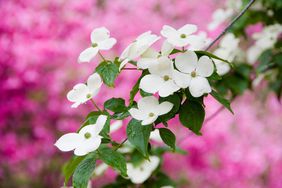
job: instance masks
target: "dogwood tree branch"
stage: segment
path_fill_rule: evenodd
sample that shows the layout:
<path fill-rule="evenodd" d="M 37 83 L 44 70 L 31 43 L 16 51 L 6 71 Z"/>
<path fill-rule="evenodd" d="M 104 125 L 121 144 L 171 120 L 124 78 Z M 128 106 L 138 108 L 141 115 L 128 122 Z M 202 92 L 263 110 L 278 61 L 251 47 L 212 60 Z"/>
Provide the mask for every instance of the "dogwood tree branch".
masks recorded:
<path fill-rule="evenodd" d="M 205 50 L 208 51 L 221 37 L 225 35 L 226 32 L 230 30 L 235 23 L 236 22 L 241 18 L 250 7 L 256 0 L 250 0 L 249 2 L 236 17 L 232 20 L 222 32 L 215 38 Z"/>

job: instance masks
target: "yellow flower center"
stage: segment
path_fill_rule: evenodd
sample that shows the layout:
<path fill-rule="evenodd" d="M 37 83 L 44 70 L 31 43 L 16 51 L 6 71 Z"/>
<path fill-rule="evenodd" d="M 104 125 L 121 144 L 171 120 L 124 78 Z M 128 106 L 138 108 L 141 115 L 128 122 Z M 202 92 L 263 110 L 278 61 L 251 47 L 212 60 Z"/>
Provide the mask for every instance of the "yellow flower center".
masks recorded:
<path fill-rule="evenodd" d="M 164 81 L 167 81 L 171 78 L 167 75 L 166 75 L 163 77 Z"/>
<path fill-rule="evenodd" d="M 186 35 L 185 34 L 181 34 L 180 37 L 182 38 L 186 38 Z"/>
<path fill-rule="evenodd" d="M 92 96 L 90 93 L 86 95 L 87 98 L 91 98 Z"/>
<path fill-rule="evenodd" d="M 92 46 L 94 48 L 98 46 L 98 44 L 97 43 L 93 43 Z"/>
<path fill-rule="evenodd" d="M 149 117 L 153 117 L 155 114 L 151 112 L 150 114 L 149 112 Z"/>
<path fill-rule="evenodd" d="M 89 132 L 86 132 L 84 135 L 85 138 L 88 139 L 92 136 L 91 135 Z"/>
<path fill-rule="evenodd" d="M 194 70 L 191 74 L 192 77 L 196 77 L 196 72 Z"/>

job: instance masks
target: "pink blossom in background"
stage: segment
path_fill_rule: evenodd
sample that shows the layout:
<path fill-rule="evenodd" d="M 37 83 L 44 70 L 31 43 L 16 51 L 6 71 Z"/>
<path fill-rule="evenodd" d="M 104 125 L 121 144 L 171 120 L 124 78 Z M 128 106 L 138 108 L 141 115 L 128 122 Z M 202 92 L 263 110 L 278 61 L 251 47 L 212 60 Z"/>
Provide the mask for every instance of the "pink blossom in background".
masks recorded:
<path fill-rule="evenodd" d="M 42 1 L 30 0 L 11 0 L 9 1 L 0 1 L 0 15 L 2 19 L 0 25 L 0 164 L 0 187 L 58 187 L 62 185 L 61 167 L 69 155 L 62 155 L 53 145 L 56 139 L 61 135 L 69 131 L 75 131 L 89 111 L 94 108 L 90 104 L 82 105 L 77 109 L 70 109 L 71 103 L 66 100 L 66 92 L 71 89 L 75 83 L 82 82 L 94 71 L 99 59 L 87 64 L 77 64 L 78 54 L 89 45 L 89 34 L 94 27 L 106 26 L 118 41 L 114 51 L 103 54 L 113 58 L 117 55 L 137 36 L 147 30 L 151 30 L 158 35 L 162 25 L 167 24 L 178 27 L 188 23 L 198 24 L 200 30 L 205 30 L 214 9 L 222 6 L 222 0 L 204 0 L 200 1 L 186 0 L 150 0 L 146 1 L 138 0 L 90 0 L 80 1 L 74 0 Z M 249 93 L 234 102 L 234 117 L 226 110 L 204 126 L 203 137 L 192 136 L 190 132 L 181 126 L 178 122 L 173 120 L 170 125 L 180 138 L 185 138 L 179 146 L 190 153 L 186 156 L 172 154 L 166 155 L 164 169 L 174 178 L 181 181 L 186 188 L 188 184 L 192 187 L 271 187 L 275 188 L 282 187 L 281 177 L 282 165 L 281 140 L 282 132 L 281 105 L 271 96 L 264 107 Z M 98 104 L 102 105 L 105 100 L 111 97 L 123 97 L 128 98 L 128 94 L 137 77 L 129 71 L 124 71 L 117 81 L 115 90 L 104 87 L 96 99 Z M 221 106 L 209 98 L 206 102 L 209 116 Z M 96 183 L 105 183 L 113 180 L 113 171 L 108 171 L 104 179 Z M 125 125 L 115 137 L 119 139 L 125 132 Z M 214 32 L 209 35 L 214 36 Z"/>

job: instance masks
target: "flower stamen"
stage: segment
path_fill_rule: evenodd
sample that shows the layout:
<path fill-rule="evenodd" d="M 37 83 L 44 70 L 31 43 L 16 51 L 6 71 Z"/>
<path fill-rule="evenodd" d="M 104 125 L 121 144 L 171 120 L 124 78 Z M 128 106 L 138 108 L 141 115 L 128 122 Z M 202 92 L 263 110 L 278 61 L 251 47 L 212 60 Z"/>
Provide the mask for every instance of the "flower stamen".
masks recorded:
<path fill-rule="evenodd" d="M 89 132 L 86 132 L 84 135 L 85 138 L 88 139 L 92 136 L 91 135 Z"/>

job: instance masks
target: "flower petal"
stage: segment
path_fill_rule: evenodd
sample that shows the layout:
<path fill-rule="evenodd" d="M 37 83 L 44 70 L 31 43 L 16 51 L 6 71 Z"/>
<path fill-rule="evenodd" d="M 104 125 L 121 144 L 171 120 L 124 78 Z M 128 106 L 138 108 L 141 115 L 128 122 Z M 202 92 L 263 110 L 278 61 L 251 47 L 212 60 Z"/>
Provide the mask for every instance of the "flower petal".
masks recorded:
<path fill-rule="evenodd" d="M 101 143 L 101 136 L 95 136 L 97 137 L 92 137 L 88 139 L 86 139 L 81 143 L 80 144 L 74 151 L 74 154 L 78 156 L 82 156 L 87 154 L 91 152 L 97 150 Z"/>
<path fill-rule="evenodd" d="M 160 76 L 162 77 L 166 75 L 168 76 L 172 76 L 173 64 L 173 63 L 168 57 L 164 56 L 163 56 L 159 58 L 158 59 L 158 63 L 153 65 L 149 67 L 149 71 L 151 74 L 155 74 Z"/>
<path fill-rule="evenodd" d="M 94 47 L 90 47 L 81 52 L 78 58 L 78 63 L 90 62 L 96 55 L 98 53 L 98 49 L 97 47 L 93 48 Z"/>
<path fill-rule="evenodd" d="M 151 58 L 156 59 L 159 55 L 159 53 L 155 50 L 151 48 L 148 48 L 141 56 L 141 58 Z"/>
<path fill-rule="evenodd" d="M 110 39 L 106 39 L 98 43 L 98 48 L 101 50 L 108 50 L 112 48 L 116 43 L 117 42 L 115 38 L 108 38 Z"/>
<path fill-rule="evenodd" d="M 193 97 L 199 97 L 206 93 L 210 93 L 211 92 L 211 88 L 209 83 L 207 79 L 199 76 L 198 76 L 194 78 L 193 77 L 190 84 L 189 89 L 190 92 Z"/>
<path fill-rule="evenodd" d="M 156 108 L 159 104 L 158 99 L 156 97 L 152 96 L 146 96 L 148 97 L 141 98 L 138 102 L 137 104 L 138 108 L 139 109 L 143 111 L 145 111 Z"/>
<path fill-rule="evenodd" d="M 138 120 L 142 120 L 146 118 L 147 114 L 140 110 L 136 108 L 131 108 L 129 111 L 129 112 L 133 118 Z"/>
<path fill-rule="evenodd" d="M 123 123 L 123 121 L 122 120 L 118 120 L 116 121 L 110 125 L 110 133 L 112 133 L 116 131 L 122 127 Z"/>
<path fill-rule="evenodd" d="M 175 84 L 173 80 L 169 80 L 169 81 L 164 82 L 161 86 L 159 90 L 159 95 L 162 97 L 166 97 L 173 94 L 176 91 L 180 89 L 180 87 Z"/>
<path fill-rule="evenodd" d="M 77 146 L 78 148 L 78 146 L 83 139 L 84 138 L 79 135 L 80 134 L 74 133 L 68 133 L 64 135 L 59 138 L 54 145 L 59 149 L 64 152 L 74 150 Z"/>
<path fill-rule="evenodd" d="M 155 115 L 151 117 L 148 117 L 141 122 L 142 125 L 148 125 L 153 123 L 158 117 L 159 116 Z"/>
<path fill-rule="evenodd" d="M 173 37 L 177 35 L 177 31 L 172 27 L 167 25 L 164 25 L 161 31 L 161 35 L 167 38 L 169 38 Z"/>
<path fill-rule="evenodd" d="M 184 73 L 190 73 L 195 70 L 197 65 L 198 59 L 196 53 L 192 51 L 188 51 L 184 53 L 177 56 L 176 55 L 175 61 L 175 65 L 178 70 Z"/>
<path fill-rule="evenodd" d="M 190 84 L 191 78 L 190 74 L 188 74 L 182 73 L 176 70 L 174 70 L 173 73 L 173 79 L 178 86 L 182 88 L 187 88 Z"/>
<path fill-rule="evenodd" d="M 204 77 L 208 77 L 212 74 L 214 70 L 214 66 L 211 59 L 207 56 L 201 56 L 199 60 L 197 65 L 196 72 L 199 76 Z"/>
<path fill-rule="evenodd" d="M 86 101 L 87 101 L 87 97 L 86 97 L 89 92 L 88 88 L 85 84 L 79 83 L 80 84 L 76 84 L 71 91 L 69 91 L 67 95 L 67 99 L 72 102 L 78 102 L 82 103 Z"/>
<path fill-rule="evenodd" d="M 163 44 L 161 48 L 161 55 L 164 56 L 169 56 L 171 52 L 172 52 L 174 48 L 173 45 L 171 45 L 166 39 L 163 43 Z"/>
<path fill-rule="evenodd" d="M 137 67 L 140 69 L 147 69 L 152 65 L 156 65 L 158 62 L 156 58 L 140 58 L 137 62 Z"/>
<path fill-rule="evenodd" d="M 197 31 L 197 26 L 193 24 L 187 24 L 185 25 L 179 29 L 178 30 L 179 33 L 182 34 L 189 35 Z"/>
<path fill-rule="evenodd" d="M 89 77 L 87 81 L 87 85 L 90 91 L 92 91 L 100 88 L 102 84 L 102 80 L 99 74 L 97 73 L 95 73 L 90 76 Z"/>
<path fill-rule="evenodd" d="M 147 75 L 142 78 L 140 82 L 140 87 L 139 85 L 140 89 L 141 89 L 146 92 L 151 93 L 156 93 L 159 89 L 161 84 L 162 85 L 164 81 L 161 77 L 158 77 L 160 76 L 149 74 L 151 75 Z"/>
<path fill-rule="evenodd" d="M 164 101 L 166 102 L 162 102 L 158 107 L 158 115 L 162 115 L 167 113 L 173 108 L 173 104 L 170 102 Z"/>
<path fill-rule="evenodd" d="M 129 62 L 129 59 L 124 59 L 121 63 L 119 67 L 119 71 L 121 71 L 124 66 Z"/>
<path fill-rule="evenodd" d="M 108 118 L 106 115 L 100 115 L 97 120 L 95 124 L 95 132 L 98 134 L 101 132 Z"/>
<path fill-rule="evenodd" d="M 109 38 L 110 34 L 109 30 L 108 29 L 104 27 L 102 27 L 94 29 L 91 33 L 91 41 L 92 43 L 96 43 L 100 42 Z"/>
<path fill-rule="evenodd" d="M 227 63 L 216 59 L 213 59 L 213 60 L 215 63 L 217 73 L 221 76 L 229 72 L 231 68 L 230 67 Z"/>

